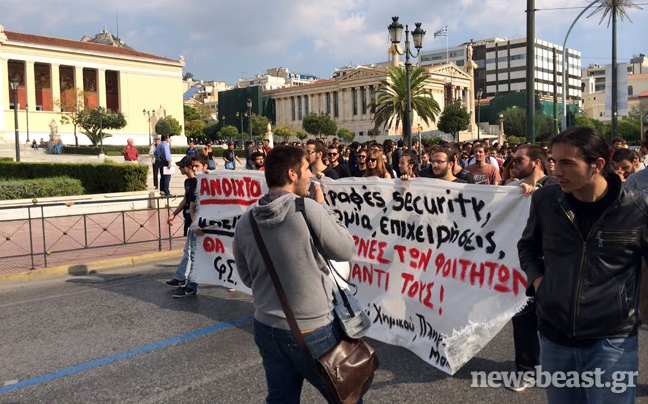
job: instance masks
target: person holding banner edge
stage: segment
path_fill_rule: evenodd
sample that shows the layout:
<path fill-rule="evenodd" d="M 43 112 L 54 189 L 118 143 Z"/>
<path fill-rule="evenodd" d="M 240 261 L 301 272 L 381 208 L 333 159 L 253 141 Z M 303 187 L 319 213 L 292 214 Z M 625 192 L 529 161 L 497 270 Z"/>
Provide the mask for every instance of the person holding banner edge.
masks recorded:
<path fill-rule="evenodd" d="M 342 261 L 350 261 L 354 250 L 354 241 L 350 233 L 325 204 L 322 191 L 318 185 L 313 186 L 314 199 L 307 198 L 313 174 L 309 169 L 307 150 L 292 146 L 277 146 L 269 153 L 265 163 L 265 176 L 269 191 L 238 222 L 233 244 L 236 267 L 241 279 L 246 286 L 251 287 L 255 310 L 254 337 L 263 361 L 268 388 L 267 403 L 299 403 L 304 379 L 308 380 L 328 400 L 327 394 L 312 361 L 299 349 L 288 324 L 280 302 L 254 238 L 249 216 L 254 215 L 270 252 L 282 284 L 305 340 L 314 357 L 322 356 L 337 344 L 342 338 L 343 333 L 332 311 L 332 284 L 324 258 L 314 252 L 308 227 L 301 214 L 295 210 L 295 199 L 305 196 L 306 214 L 327 258 Z"/>

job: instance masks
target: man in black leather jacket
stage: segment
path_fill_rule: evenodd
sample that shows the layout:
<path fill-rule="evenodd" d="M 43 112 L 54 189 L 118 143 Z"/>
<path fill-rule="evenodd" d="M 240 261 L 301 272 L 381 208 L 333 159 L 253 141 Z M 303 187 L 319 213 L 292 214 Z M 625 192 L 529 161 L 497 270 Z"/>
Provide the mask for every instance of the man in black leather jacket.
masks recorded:
<path fill-rule="evenodd" d="M 637 332 L 640 323 L 638 311 L 642 260 L 648 258 L 648 196 L 622 187 L 621 180 L 607 164 L 610 154 L 606 141 L 595 129 L 574 126 L 556 137 L 552 143 L 552 154 L 556 161 L 555 175 L 559 184 L 542 187 L 534 193 L 527 225 L 518 244 L 520 263 L 528 278 L 528 295 L 535 296 L 539 321 L 541 371 L 553 374 L 557 372 L 577 372 L 580 385 L 554 383 L 546 387 L 548 403 L 595 402 L 634 403 L 636 394 L 634 384 L 638 367 Z"/>

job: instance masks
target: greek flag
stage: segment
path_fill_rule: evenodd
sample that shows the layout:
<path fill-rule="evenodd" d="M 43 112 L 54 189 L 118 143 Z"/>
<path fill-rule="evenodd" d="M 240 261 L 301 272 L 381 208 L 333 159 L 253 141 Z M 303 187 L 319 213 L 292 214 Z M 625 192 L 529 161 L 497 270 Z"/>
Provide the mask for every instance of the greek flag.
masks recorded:
<path fill-rule="evenodd" d="M 448 32 L 447 27 L 446 25 L 445 27 L 435 32 L 434 33 L 434 38 L 438 37 L 439 36 L 448 36 Z"/>

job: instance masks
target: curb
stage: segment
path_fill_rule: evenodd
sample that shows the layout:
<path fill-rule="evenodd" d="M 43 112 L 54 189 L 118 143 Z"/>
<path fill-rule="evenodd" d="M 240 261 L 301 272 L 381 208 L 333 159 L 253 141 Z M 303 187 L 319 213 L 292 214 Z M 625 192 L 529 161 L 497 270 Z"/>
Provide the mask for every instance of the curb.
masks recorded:
<path fill-rule="evenodd" d="M 11 274 L 0 274 L 0 283 L 5 282 L 25 282 L 48 277 L 66 275 L 77 276 L 81 276 L 93 273 L 105 271 L 112 269 L 133 267 L 139 264 L 155 261 L 181 257 L 183 254 L 183 249 L 178 250 L 166 251 L 130 257 L 123 257 L 86 263 L 67 265 L 56 267 L 39 269 Z"/>

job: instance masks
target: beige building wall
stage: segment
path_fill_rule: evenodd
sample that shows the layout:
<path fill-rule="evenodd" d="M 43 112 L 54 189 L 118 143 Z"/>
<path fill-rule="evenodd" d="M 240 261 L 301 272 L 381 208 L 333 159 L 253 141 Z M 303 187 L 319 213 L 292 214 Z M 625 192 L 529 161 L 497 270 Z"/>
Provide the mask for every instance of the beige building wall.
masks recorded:
<path fill-rule="evenodd" d="M 648 74 L 637 74 L 633 75 L 628 75 L 628 86 L 632 88 L 632 94 L 628 98 L 628 106 L 629 110 L 636 108 L 642 111 L 648 111 Z M 611 116 L 605 116 L 605 91 L 591 92 L 583 92 L 583 112 L 587 117 L 606 122 L 611 121 Z M 586 82 L 586 90 L 590 90 L 589 82 Z"/>
<path fill-rule="evenodd" d="M 124 144 L 130 136 L 139 145 L 149 144 L 149 129 L 154 133 L 154 125 L 160 117 L 171 115 L 183 123 L 183 87 L 182 76 L 183 60 L 177 61 L 133 51 L 114 52 L 112 46 L 93 44 L 76 45 L 82 42 L 53 38 L 44 44 L 41 37 L 3 31 L 0 25 L 0 142 L 14 143 L 14 111 L 10 107 L 10 91 L 8 61 L 26 61 L 27 72 L 25 83 L 29 112 L 19 108 L 18 117 L 21 143 L 26 141 L 27 114 L 29 118 L 30 139 L 49 138 L 51 120 L 55 121 L 64 144 L 74 144 L 73 126 L 61 124 L 61 113 L 57 112 L 57 105 L 60 101 L 59 66 L 72 66 L 75 72 L 75 87 L 80 88 L 83 78 L 83 69 L 94 69 L 97 73 L 97 101 L 99 106 L 107 107 L 105 74 L 108 70 L 118 72 L 118 109 L 126 116 L 127 126 L 121 130 L 109 131 L 114 137 L 104 139 L 104 144 Z M 53 111 L 35 111 L 33 63 L 50 65 Z M 156 111 L 149 128 L 149 119 L 143 114 L 143 110 Z M 79 144 L 90 144 L 88 138 L 79 133 Z M 36 38 L 32 43 L 29 38 Z"/>

